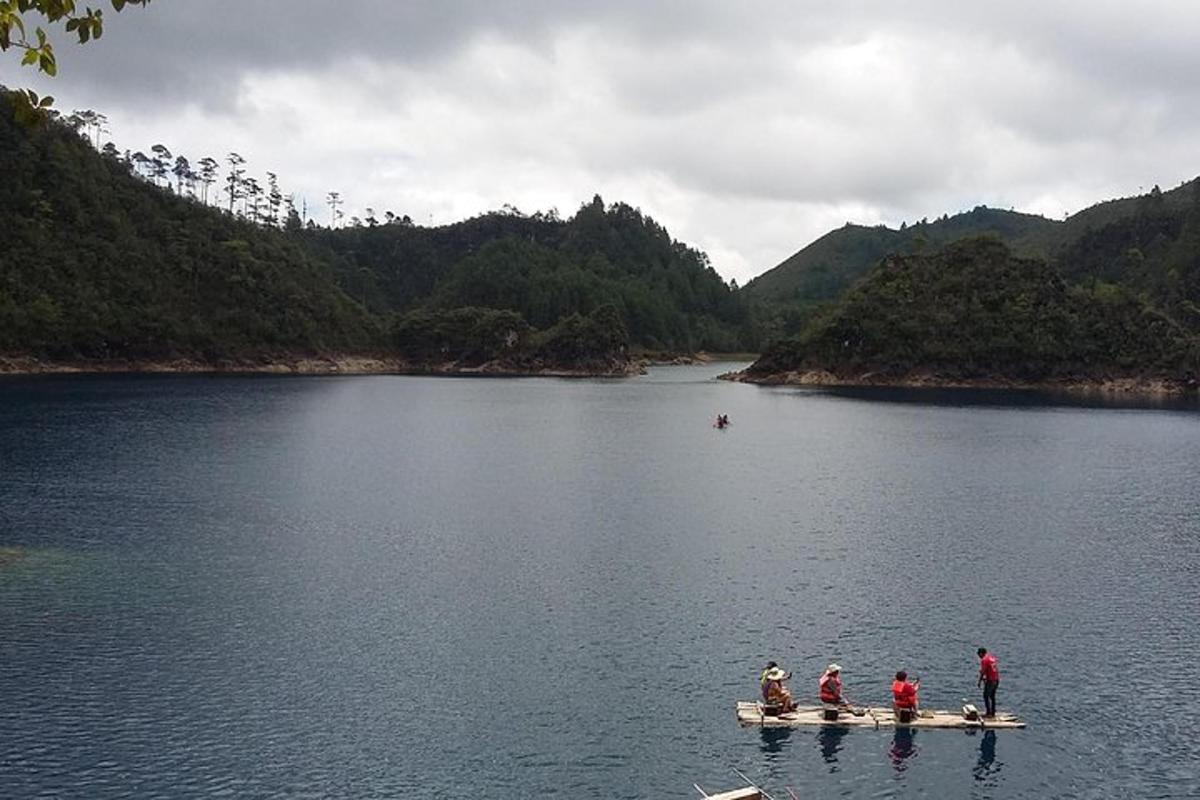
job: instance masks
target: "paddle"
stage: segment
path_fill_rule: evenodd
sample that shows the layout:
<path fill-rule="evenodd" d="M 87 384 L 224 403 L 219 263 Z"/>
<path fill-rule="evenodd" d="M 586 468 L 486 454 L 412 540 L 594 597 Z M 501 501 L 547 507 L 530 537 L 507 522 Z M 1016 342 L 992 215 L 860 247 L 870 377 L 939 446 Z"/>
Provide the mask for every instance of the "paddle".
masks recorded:
<path fill-rule="evenodd" d="M 846 699 L 847 704 L 851 707 L 851 712 L 854 716 L 859 717 L 869 715 L 875 723 L 877 729 L 880 723 L 872 708 L 868 705 L 862 704 L 856 704 Z"/>
<path fill-rule="evenodd" d="M 864 704 L 858 704 L 843 696 L 841 704 L 845 706 L 854 716 L 859 717 L 869 715 L 878 722 L 873 712 L 870 707 Z"/>
<path fill-rule="evenodd" d="M 862 704 L 855 703 L 847 698 L 843 697 L 842 699 L 842 703 L 854 716 L 859 717 L 865 716 L 869 711 L 869 707 Z"/>
<path fill-rule="evenodd" d="M 765 800 L 775 800 L 766 790 L 752 781 L 740 771 L 731 767 L 731 770 L 743 780 L 752 788 L 757 789 Z"/>

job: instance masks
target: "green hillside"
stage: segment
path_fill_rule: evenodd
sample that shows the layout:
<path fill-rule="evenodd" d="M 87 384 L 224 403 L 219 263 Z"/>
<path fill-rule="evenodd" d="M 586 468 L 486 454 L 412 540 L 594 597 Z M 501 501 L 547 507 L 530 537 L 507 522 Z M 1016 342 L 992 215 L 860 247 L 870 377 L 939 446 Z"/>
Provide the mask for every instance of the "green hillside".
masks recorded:
<path fill-rule="evenodd" d="M 885 255 L 915 252 L 971 235 L 992 234 L 1006 240 L 1030 239 L 1054 228 L 1056 224 L 1042 217 L 980 206 L 971 211 L 929 222 L 924 221 L 898 229 L 881 226 L 870 227 L 848 224 L 823 236 L 746 285 L 746 294 L 752 300 L 777 303 L 818 303 L 836 298 L 852 283 L 867 272 Z"/>
<path fill-rule="evenodd" d="M 1018 257 L 995 236 L 963 239 L 933 253 L 888 257 L 838 301 L 815 317 L 799 337 L 773 345 L 747 372 L 753 377 L 764 378 L 790 372 L 823 371 L 841 379 L 898 380 L 929 375 L 941 380 L 1038 382 L 1064 380 L 1099 380 L 1117 377 L 1194 380 L 1200 367 L 1200 337 L 1130 289 L 1098 280 L 1075 286 L 1045 261 Z"/>
<path fill-rule="evenodd" d="M 1108 281 L 1120 283 L 1162 307 L 1190 329 L 1200 331 L 1200 179 L 1166 193 L 1155 190 L 1146 195 L 1105 205 L 1103 218 L 1094 213 L 1072 222 L 1071 234 L 1053 255 L 1055 263 L 1064 276 L 1073 281 Z"/>
<path fill-rule="evenodd" d="M 1008 240 L 1029 240 L 1054 228 L 1054 223 L 1042 217 L 980 206 L 968 212 L 894 229 L 882 225 L 870 227 L 848 224 L 823 236 L 746 285 L 743 290 L 756 318 L 760 340 L 768 342 L 796 334 L 821 305 L 837 298 L 852 284 L 864 275 L 885 255 L 921 252 L 967 236 L 989 234 Z"/>
<path fill-rule="evenodd" d="M 5 97 L 0 93 L 0 212 L 5 234 L 0 244 L 0 355 L 60 360 L 154 359 L 266 360 L 306 355 L 386 355 L 444 361 L 458 355 L 475 362 L 489 354 L 516 366 L 570 368 L 574 362 L 612 365 L 629 346 L 683 351 L 753 347 L 749 315 L 739 295 L 721 279 L 703 254 L 673 239 L 663 227 L 626 204 L 605 205 L 598 196 L 567 221 L 550 214 L 493 213 L 445 226 L 423 228 L 402 217 L 332 229 L 302 225 L 294 212 L 281 227 L 207 205 L 176 186 L 138 176 L 137 160 L 109 145 L 102 154 L 66 123 L 49 118 L 33 128 L 16 122 Z M 445 337 L 431 350 L 430 337 Z"/>
<path fill-rule="evenodd" d="M 1196 222 L 1200 200 L 1200 179 L 1163 193 L 1156 186 L 1149 194 L 1101 202 L 1059 222 L 1038 216 L 978 207 L 971 211 L 897 229 L 848 225 L 825 235 L 745 286 L 745 294 L 764 341 L 797 335 L 818 308 L 835 299 L 886 256 L 926 252 L 962 238 L 982 234 L 993 235 L 1008 243 L 1018 255 L 1045 259 L 1071 281 L 1099 280 L 1120 283 L 1161 305 L 1190 327 L 1200 326 L 1200 223 Z"/>
<path fill-rule="evenodd" d="M 0 353 L 67 359 L 88 358 L 269 357 L 275 354 L 362 350 L 371 347 L 381 336 L 380 324 L 336 286 L 331 267 L 281 231 L 267 230 L 169 193 L 132 176 L 127 166 L 97 152 L 66 126 L 49 121 L 33 128 L 16 123 L 6 99 L 0 94 L 0 212 L 4 233 L 0 248 Z"/>
<path fill-rule="evenodd" d="M 419 307 L 445 309 L 466 306 L 515 311 L 534 327 L 543 328 L 574 314 L 587 315 L 604 305 L 616 307 L 633 343 L 654 350 L 739 350 L 754 346 L 748 312 L 740 296 L 714 271 L 704 254 L 672 239 L 663 226 L 624 203 L 605 205 L 598 195 L 568 220 L 542 214 L 494 213 L 438 228 L 393 224 L 303 232 L 304 239 L 332 261 L 341 287 L 377 313 L 404 312 Z"/>

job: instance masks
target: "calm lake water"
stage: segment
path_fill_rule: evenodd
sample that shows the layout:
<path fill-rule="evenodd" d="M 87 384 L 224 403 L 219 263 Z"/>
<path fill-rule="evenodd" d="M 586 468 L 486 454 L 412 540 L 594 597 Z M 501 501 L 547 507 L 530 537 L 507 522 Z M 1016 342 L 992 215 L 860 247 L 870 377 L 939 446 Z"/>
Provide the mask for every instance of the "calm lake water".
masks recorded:
<path fill-rule="evenodd" d="M 728 384 L 711 378 L 732 365 L 660 368 L 640 379 L 608 381 L 339 377 L 319 378 L 80 377 L 0 380 L 0 798 L 332 798 L 445 797 L 686 798 L 739 784 L 736 767 L 782 798 L 790 786 L 802 797 L 1064 798 L 1193 797 L 1200 795 L 1200 515 L 1200 414 L 1193 408 L 1092 408 L 1018 395 L 825 392 Z M 733 703 L 755 697 L 759 668 L 771 657 L 795 672 L 795 690 L 809 696 L 825 662 L 840 661 L 850 698 L 885 704 L 893 670 L 919 673 L 927 707 L 977 702 L 975 648 L 983 643 L 1000 656 L 1000 705 L 1028 718 L 1028 730 L 997 732 L 739 729 Z M 728 431 L 711 427 L 716 412 L 731 416 Z"/>

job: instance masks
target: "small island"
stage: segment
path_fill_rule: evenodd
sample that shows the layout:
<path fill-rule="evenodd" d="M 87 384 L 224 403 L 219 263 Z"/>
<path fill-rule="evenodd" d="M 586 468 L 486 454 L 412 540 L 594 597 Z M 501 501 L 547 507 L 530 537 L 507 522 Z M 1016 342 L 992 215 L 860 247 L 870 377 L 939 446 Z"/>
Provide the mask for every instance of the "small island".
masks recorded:
<path fill-rule="evenodd" d="M 799 336 L 776 343 L 746 370 L 725 377 L 734 380 L 764 384 L 1026 388 L 1167 393 L 1195 392 L 1200 371 L 1200 339 L 1159 307 L 1122 285 L 1094 280 L 1074 285 L 1042 259 L 1017 257 L 998 237 L 980 236 L 957 241 L 933 253 L 886 257 L 837 301 L 816 314 Z"/>

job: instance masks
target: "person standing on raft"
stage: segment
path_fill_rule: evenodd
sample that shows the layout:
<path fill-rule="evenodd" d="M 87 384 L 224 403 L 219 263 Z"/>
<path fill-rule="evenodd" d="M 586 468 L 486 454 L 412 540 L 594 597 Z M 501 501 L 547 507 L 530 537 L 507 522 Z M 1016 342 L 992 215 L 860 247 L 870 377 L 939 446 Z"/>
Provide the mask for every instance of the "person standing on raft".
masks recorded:
<path fill-rule="evenodd" d="M 842 682 L 840 676 L 841 666 L 831 662 L 819 680 L 819 698 L 822 703 L 842 707 L 846 705 L 842 698 Z"/>
<path fill-rule="evenodd" d="M 789 690 L 783 685 L 784 681 L 791 678 L 791 673 L 783 671 L 774 661 L 770 661 L 760 676 L 761 691 L 764 704 L 780 706 L 783 712 L 789 712 L 795 709 L 796 705 Z"/>
<path fill-rule="evenodd" d="M 977 684 L 983 688 L 986 717 L 996 717 L 996 694 L 999 683 L 998 661 L 994 655 L 990 654 L 986 648 L 980 647 L 977 651 L 977 655 L 980 659 L 980 666 Z"/>
<path fill-rule="evenodd" d="M 919 712 L 918 693 L 920 683 L 919 679 L 909 683 L 906 670 L 897 671 L 892 687 L 893 697 L 893 709 L 898 718 L 901 710 L 909 710 L 915 716 Z"/>

